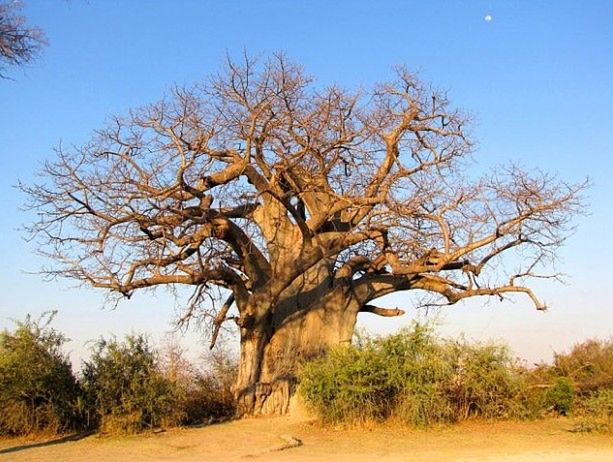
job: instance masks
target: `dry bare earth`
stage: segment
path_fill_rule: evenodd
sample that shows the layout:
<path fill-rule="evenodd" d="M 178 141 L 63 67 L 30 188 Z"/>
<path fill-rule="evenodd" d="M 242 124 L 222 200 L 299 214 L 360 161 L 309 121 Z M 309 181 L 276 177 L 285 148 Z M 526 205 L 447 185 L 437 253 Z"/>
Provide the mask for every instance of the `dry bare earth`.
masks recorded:
<path fill-rule="evenodd" d="M 116 461 L 226 461 L 231 460 L 302 461 L 328 460 L 353 462 L 375 460 L 425 462 L 466 462 L 470 461 L 489 462 L 613 462 L 613 439 L 612 435 L 571 433 L 572 422 L 566 419 L 531 422 L 473 423 L 433 430 L 408 430 L 394 426 L 379 426 L 356 429 L 324 428 L 313 422 L 287 417 L 270 419 L 251 419 L 198 428 L 173 430 L 159 434 L 127 437 L 106 437 L 90 436 L 74 441 L 30 441 L 15 439 L 0 439 L 0 460 L 37 462 Z M 270 451 L 287 443 L 281 437 L 287 435 L 298 438 L 303 442 L 302 446 L 280 451 Z"/>

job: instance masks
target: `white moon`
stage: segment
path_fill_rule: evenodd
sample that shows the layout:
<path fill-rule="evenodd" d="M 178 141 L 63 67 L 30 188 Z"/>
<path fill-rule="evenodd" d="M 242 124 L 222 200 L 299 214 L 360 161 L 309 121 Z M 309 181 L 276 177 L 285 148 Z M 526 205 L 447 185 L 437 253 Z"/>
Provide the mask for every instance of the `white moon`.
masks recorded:
<path fill-rule="evenodd" d="M 484 19 L 487 23 L 488 22 L 492 21 L 493 17 L 492 16 L 488 14 L 488 16 L 487 14 L 484 18 Z"/>

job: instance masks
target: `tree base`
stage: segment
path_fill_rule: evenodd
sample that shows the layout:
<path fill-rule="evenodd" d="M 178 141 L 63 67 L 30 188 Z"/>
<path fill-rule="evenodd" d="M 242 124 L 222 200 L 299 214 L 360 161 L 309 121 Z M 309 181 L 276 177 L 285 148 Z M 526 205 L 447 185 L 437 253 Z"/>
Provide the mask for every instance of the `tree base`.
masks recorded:
<path fill-rule="evenodd" d="M 237 408 L 239 416 L 273 416 L 284 415 L 289 412 L 290 404 L 290 400 L 294 393 L 296 388 L 296 379 L 285 378 L 278 379 L 271 383 L 267 383 L 263 382 L 257 383 L 253 389 L 243 392 L 238 399 Z"/>

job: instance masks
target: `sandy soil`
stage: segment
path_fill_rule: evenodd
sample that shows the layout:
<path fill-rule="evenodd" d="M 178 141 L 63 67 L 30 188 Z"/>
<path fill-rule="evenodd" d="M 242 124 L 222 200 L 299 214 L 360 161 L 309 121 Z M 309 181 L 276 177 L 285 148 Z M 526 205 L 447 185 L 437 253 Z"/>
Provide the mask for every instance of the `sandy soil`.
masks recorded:
<path fill-rule="evenodd" d="M 380 426 L 348 429 L 338 428 L 324 428 L 313 422 L 286 417 L 272 419 L 250 419 L 198 428 L 176 429 L 158 434 L 123 437 L 106 437 L 92 436 L 51 440 L 30 441 L 19 439 L 0 439 L 0 460 L 37 462 L 118 461 L 134 462 L 153 461 L 234 461 L 248 460 L 285 461 L 313 461 L 328 460 L 354 462 L 378 460 L 387 461 L 442 462 L 613 462 L 613 435 L 571 433 L 572 422 L 564 419 L 516 423 L 507 422 L 491 424 L 473 423 L 432 430 L 409 430 L 393 426 Z M 288 435 L 302 440 L 302 446 L 281 451 L 270 451 L 283 444 Z"/>

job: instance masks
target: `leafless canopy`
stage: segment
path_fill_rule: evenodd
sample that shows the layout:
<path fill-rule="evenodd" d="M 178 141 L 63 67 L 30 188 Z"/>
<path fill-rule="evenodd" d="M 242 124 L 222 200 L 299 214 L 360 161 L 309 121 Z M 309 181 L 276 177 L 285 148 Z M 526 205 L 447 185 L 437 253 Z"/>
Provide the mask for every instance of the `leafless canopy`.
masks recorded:
<path fill-rule="evenodd" d="M 363 311 L 387 313 L 367 302 L 398 290 L 423 289 L 449 305 L 471 296 L 504 296 L 515 292 L 527 295 L 538 309 L 546 308 L 523 282 L 531 277 L 556 276 L 542 273 L 567 235 L 570 221 L 581 205 L 578 195 L 585 185 L 568 185 L 540 172 L 528 173 L 513 165 L 474 180 L 464 173 L 472 146 L 466 132 L 467 116 L 450 108 L 446 95 L 423 85 L 401 67 L 393 80 L 362 92 L 319 86 L 297 66 L 279 55 L 266 62 L 228 62 L 224 73 L 199 86 L 174 89 L 168 98 L 114 119 L 84 147 L 57 150 L 57 159 L 44 165 L 41 184 L 23 186 L 40 218 L 29 230 L 39 238 L 40 249 L 58 263 L 48 274 L 67 277 L 129 297 L 135 290 L 164 285 L 193 285 L 196 299 L 220 286 L 231 294 L 216 320 L 223 321 L 229 306 L 235 304 L 240 315 L 263 293 L 272 307 L 295 280 L 325 261 L 332 268 L 335 285 L 345 285 L 359 295 Z M 511 257 L 500 265 L 503 255 Z"/>
<path fill-rule="evenodd" d="M 6 67 L 23 65 L 29 62 L 37 56 L 45 42 L 44 33 L 38 28 L 28 26 L 24 17 L 19 14 L 20 2 L 13 0 L 0 1 L 0 78 L 5 77 L 5 71 Z"/>

